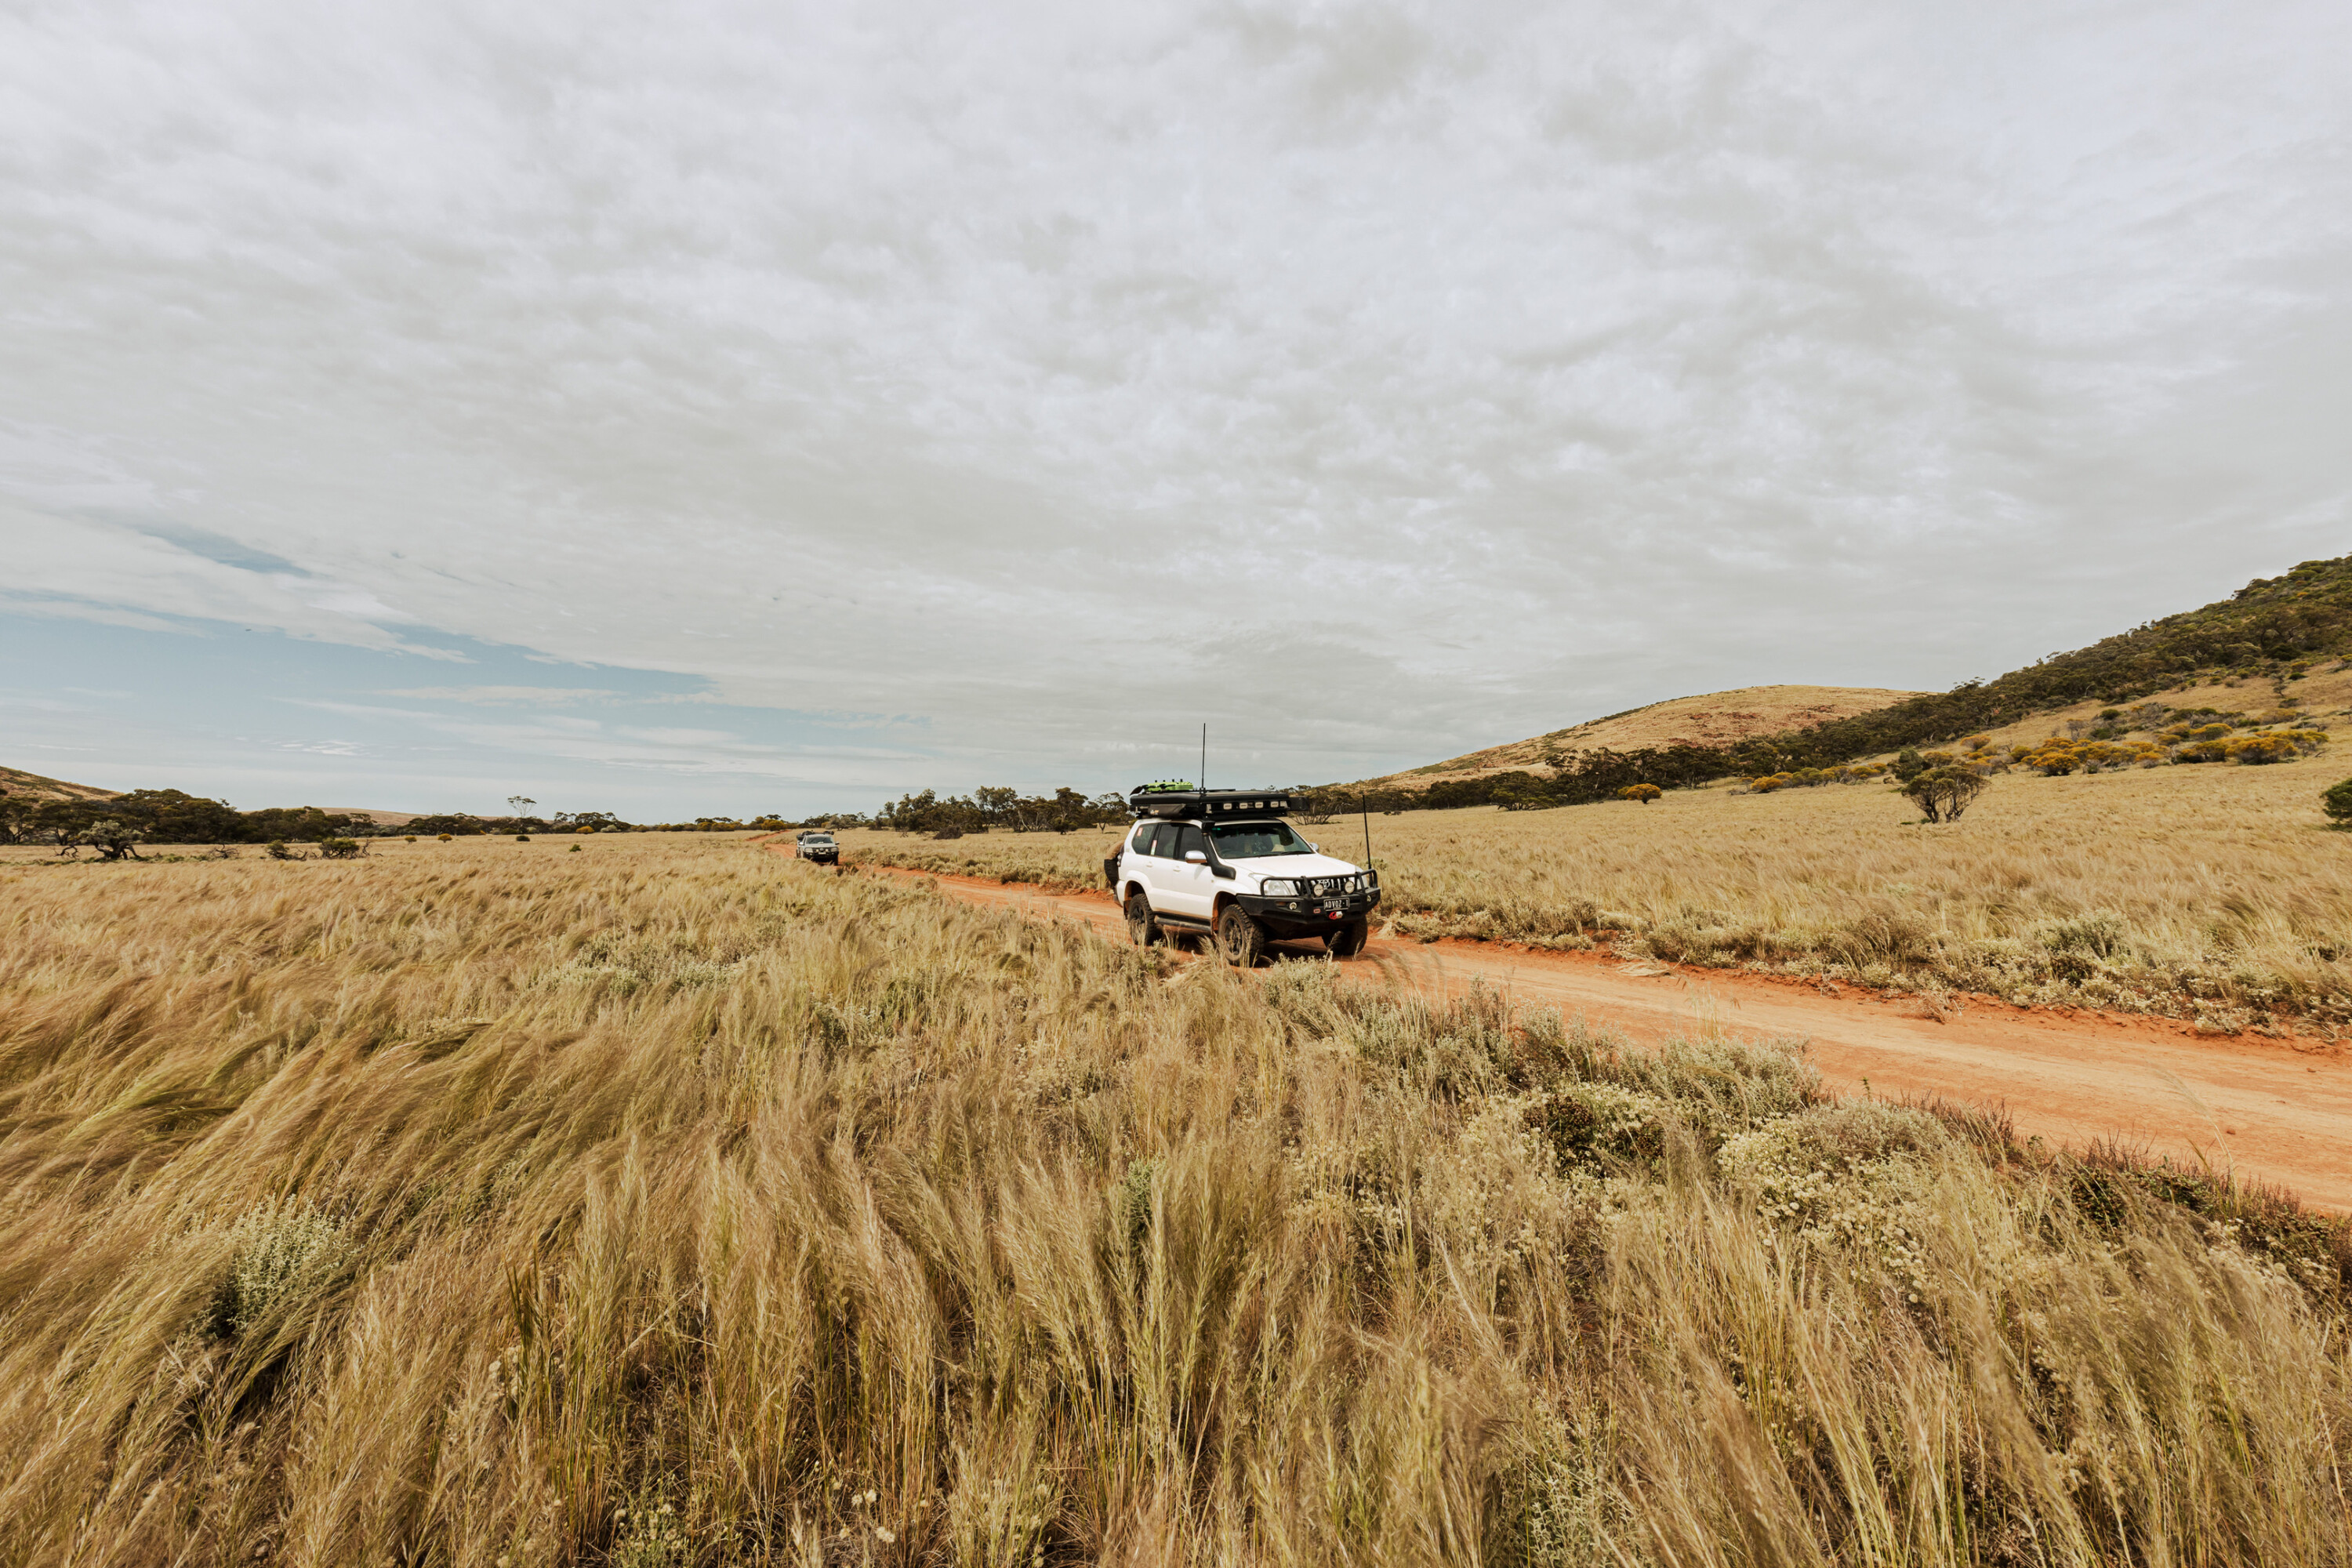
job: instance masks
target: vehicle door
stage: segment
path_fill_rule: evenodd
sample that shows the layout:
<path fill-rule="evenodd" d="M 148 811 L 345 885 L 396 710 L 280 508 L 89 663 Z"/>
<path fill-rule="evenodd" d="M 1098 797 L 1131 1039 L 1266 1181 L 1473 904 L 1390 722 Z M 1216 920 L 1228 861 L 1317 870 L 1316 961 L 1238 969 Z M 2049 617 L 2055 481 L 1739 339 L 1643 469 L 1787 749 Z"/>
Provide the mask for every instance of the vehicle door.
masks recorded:
<path fill-rule="evenodd" d="M 1161 869 L 1166 893 L 1165 912 L 1208 921 L 1213 906 L 1214 893 L 1212 874 L 1205 861 L 1207 847 L 1202 828 L 1195 824 L 1176 824 L 1172 845 L 1165 826 L 1157 845 L 1165 858 L 1155 858 L 1154 865 Z"/>
<path fill-rule="evenodd" d="M 1156 840 L 1162 835 L 1171 848 L 1175 835 L 1175 825 L 1148 821 L 1139 824 L 1129 840 L 1124 871 L 1143 885 L 1148 901 L 1155 910 L 1165 912 L 1170 907 L 1165 868 L 1169 863 Z"/>

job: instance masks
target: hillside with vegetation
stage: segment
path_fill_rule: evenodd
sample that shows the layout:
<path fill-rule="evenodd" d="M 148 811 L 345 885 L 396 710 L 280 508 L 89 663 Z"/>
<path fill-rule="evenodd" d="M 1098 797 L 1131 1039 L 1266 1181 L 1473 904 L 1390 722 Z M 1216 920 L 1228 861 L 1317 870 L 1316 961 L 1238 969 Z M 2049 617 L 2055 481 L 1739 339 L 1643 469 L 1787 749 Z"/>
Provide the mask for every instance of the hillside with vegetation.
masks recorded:
<path fill-rule="evenodd" d="M 100 788 L 52 778 L 11 767 L 0 766 L 0 797 L 31 802 L 50 801 L 91 801 L 108 799 L 114 793 Z"/>
<path fill-rule="evenodd" d="M 2291 688 L 2352 652 L 2352 556 L 2305 563 L 2279 577 L 2256 579 L 2224 600 L 2155 621 L 1990 680 L 1967 680 L 1942 693 L 1915 694 L 1831 688 L 1889 699 L 1809 722 L 1714 742 L 1660 735 L 1647 744 L 1569 746 L 1560 737 L 1610 735 L 1605 720 L 1385 778 L 1318 787 L 1313 795 L 1334 805 L 1368 798 L 1377 809 L 1567 805 L 1608 799 L 1641 784 L 1676 789 L 1721 780 L 1818 774 L 1873 757 L 2002 735 L 2084 703 L 2105 706 L 2096 716 L 2077 716 L 2078 726 L 2111 742 L 2142 730 L 2152 740 L 2200 720 L 2235 730 L 2296 728 L 2297 710 L 2315 706 Z M 2249 680 L 2270 687 L 2268 700 L 2215 702 L 2212 689 L 2235 689 Z M 2215 761 L 2210 751 L 2181 757 L 2168 741 L 2165 761 Z M 1706 705 L 1740 692 L 1679 700 Z"/>
<path fill-rule="evenodd" d="M 1948 742 L 2089 700 L 2119 709 L 2168 691 L 2183 691 L 2221 671 L 2278 681 L 2299 680 L 2322 662 L 2352 655 L 2352 556 L 2304 563 L 2279 577 L 2255 579 L 2226 599 L 2146 624 L 2073 652 L 2061 652 L 1990 681 L 1964 681 L 1946 693 L 1919 696 L 1874 710 L 1790 731 L 1731 749 L 1737 773 L 1768 773 L 1791 767 L 1829 765 L 1913 746 Z"/>
<path fill-rule="evenodd" d="M 1367 782 L 1365 788 L 1417 792 L 1439 784 L 1540 766 L 1552 767 L 1570 753 L 1605 751 L 1622 754 L 1677 746 L 1720 750 L 1765 736 L 1869 712 L 1927 694 L 1902 689 L 1771 684 L 1665 700 Z"/>

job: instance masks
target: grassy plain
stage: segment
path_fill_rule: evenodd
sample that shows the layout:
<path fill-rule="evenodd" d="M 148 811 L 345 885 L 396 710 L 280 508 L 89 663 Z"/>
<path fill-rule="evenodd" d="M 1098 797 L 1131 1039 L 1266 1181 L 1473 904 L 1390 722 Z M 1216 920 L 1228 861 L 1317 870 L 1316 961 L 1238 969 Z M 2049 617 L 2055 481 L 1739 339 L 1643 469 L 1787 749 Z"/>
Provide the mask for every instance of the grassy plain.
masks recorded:
<path fill-rule="evenodd" d="M 1680 962 L 1820 973 L 1870 985 L 1973 990 L 2027 1003 L 2065 1002 L 2202 1019 L 2218 1029 L 2261 1027 L 2280 1015 L 2328 1030 L 2352 1025 L 2352 836 L 2327 830 L 2316 797 L 2348 764 L 2325 756 L 2268 766 L 2181 766 L 2050 778 L 2021 772 L 1998 775 L 1958 824 L 1910 826 L 1917 812 L 1883 782 L 1751 795 L 1719 789 L 1672 792 L 1647 807 L 1622 802 L 1517 814 L 1487 808 L 1374 816 L 1370 826 L 1391 931 L 1574 947 L 1607 941 Z M 841 835 L 851 858 L 1061 885 L 1097 887 L 1110 834 L 987 835 L 944 842 L 871 831 Z M 1340 854 L 1361 857 L 1361 826 L 1346 817 L 1305 831 Z"/>
<path fill-rule="evenodd" d="M 1441 1011 L 1305 964 L 1247 976 L 765 855 L 736 838 L 634 837 L 587 844 L 395 844 L 363 860 L 0 867 L 0 1563 L 588 1564 L 1239 1563 L 2352 1563 L 2352 1388 L 2341 1234 L 2275 1205 L 2179 1207 L 2180 1184 L 2119 1167 L 2027 1158 L 1989 1127 L 1881 1105 L 1827 1105 L 1787 1051 L 1714 1037 L 1638 1054 L 1480 996 Z"/>

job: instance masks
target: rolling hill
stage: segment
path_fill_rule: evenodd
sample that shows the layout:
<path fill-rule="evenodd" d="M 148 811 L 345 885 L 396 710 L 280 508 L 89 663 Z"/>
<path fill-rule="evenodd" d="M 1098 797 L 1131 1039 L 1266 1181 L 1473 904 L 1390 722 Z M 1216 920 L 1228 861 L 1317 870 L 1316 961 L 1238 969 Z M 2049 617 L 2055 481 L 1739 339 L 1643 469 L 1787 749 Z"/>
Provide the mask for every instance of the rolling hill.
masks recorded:
<path fill-rule="evenodd" d="M 2284 708 L 2314 715 L 2352 704 L 2352 556 L 2303 563 L 2277 577 L 2255 579 L 2221 601 L 2147 622 L 2079 649 L 2061 651 L 1990 680 L 1967 680 L 1940 694 L 1873 689 L 1767 686 L 1674 700 L 1339 789 L 1379 792 L 1401 803 L 1459 805 L 1517 800 L 1560 804 L 1600 798 L 1635 780 L 1674 787 L 1726 776 L 1834 765 L 1978 733 L 2026 736 L 2071 715 L 2079 719 L 2164 692 L 2179 706 Z"/>
<path fill-rule="evenodd" d="M 2255 579 L 2223 600 L 2146 623 L 2083 648 L 2053 653 L 2032 665 L 1987 681 L 1965 680 L 1945 693 L 1919 695 L 1880 709 L 1796 729 L 1733 747 L 1738 772 L 1829 765 L 1918 745 L 2019 726 L 2083 703 L 2119 705 L 2164 693 L 2180 695 L 2201 687 L 2262 681 L 2281 702 L 2292 696 L 2288 685 L 2320 672 L 2317 666 L 2352 656 L 2352 556 L 2303 563 L 2278 577 Z M 2326 699 L 2315 686 L 2295 702 L 2311 707 Z"/>
<path fill-rule="evenodd" d="M 1673 699 L 1368 782 L 1368 787 L 1421 791 L 1433 784 L 1545 766 L 1547 754 L 1601 750 L 1627 752 L 1677 745 L 1721 749 L 1766 736 L 1874 711 L 1927 694 L 1900 689 L 1772 684 Z"/>
<path fill-rule="evenodd" d="M 0 789 L 9 794 L 36 800 L 100 800 L 110 798 L 116 792 L 47 777 L 16 768 L 0 766 Z"/>

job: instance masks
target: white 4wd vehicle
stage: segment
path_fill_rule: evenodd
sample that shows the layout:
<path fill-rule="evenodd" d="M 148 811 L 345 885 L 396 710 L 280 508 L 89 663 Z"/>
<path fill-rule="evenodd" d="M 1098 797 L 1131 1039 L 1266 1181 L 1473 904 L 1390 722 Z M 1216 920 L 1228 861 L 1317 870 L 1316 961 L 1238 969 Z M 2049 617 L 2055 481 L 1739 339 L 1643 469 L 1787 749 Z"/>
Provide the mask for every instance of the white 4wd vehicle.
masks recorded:
<path fill-rule="evenodd" d="M 799 833 L 796 839 L 796 857 L 820 864 L 838 865 L 838 846 L 832 834 L 824 830 L 806 830 Z"/>
<path fill-rule="evenodd" d="M 1376 871 L 1321 853 L 1280 818 L 1291 806 L 1283 792 L 1172 790 L 1148 786 L 1132 792 L 1129 805 L 1139 819 L 1104 865 L 1106 879 L 1125 910 L 1130 932 L 1139 944 L 1149 945 L 1187 931 L 1213 935 L 1227 962 L 1246 966 L 1257 961 L 1269 941 L 1320 939 L 1336 957 L 1354 957 L 1365 946 L 1370 912 L 1381 900 Z"/>

